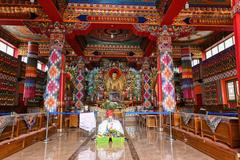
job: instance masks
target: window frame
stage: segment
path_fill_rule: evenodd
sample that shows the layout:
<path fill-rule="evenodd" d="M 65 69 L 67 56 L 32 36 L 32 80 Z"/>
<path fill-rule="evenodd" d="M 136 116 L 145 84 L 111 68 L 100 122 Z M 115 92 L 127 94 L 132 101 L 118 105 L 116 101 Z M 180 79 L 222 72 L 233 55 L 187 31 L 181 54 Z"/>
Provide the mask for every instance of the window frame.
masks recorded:
<path fill-rule="evenodd" d="M 218 47 L 218 51 L 221 52 L 225 50 L 225 43 L 223 42 L 217 45 Z M 220 46 L 223 45 L 223 49 L 221 50 L 220 51 Z"/>
<path fill-rule="evenodd" d="M 206 59 L 210 59 L 209 58 L 212 57 L 212 49 L 210 49 L 210 50 L 206 52 Z M 210 53 L 210 56 L 208 58 L 208 55 L 207 57 L 208 53 Z"/>
<path fill-rule="evenodd" d="M 229 48 L 234 45 L 233 40 L 233 38 L 231 37 L 229 38 L 224 41 L 225 47 L 225 49 Z M 225 44 L 230 40 L 231 40 L 231 44 L 228 46 Z"/>
<path fill-rule="evenodd" d="M 230 102 L 236 102 L 237 100 L 237 90 L 236 86 L 237 88 L 236 82 L 237 84 L 237 79 L 232 79 L 225 82 L 225 84 L 227 97 L 227 101 Z M 233 82 L 234 96 L 234 100 L 230 100 L 229 97 L 228 83 L 230 83 Z"/>

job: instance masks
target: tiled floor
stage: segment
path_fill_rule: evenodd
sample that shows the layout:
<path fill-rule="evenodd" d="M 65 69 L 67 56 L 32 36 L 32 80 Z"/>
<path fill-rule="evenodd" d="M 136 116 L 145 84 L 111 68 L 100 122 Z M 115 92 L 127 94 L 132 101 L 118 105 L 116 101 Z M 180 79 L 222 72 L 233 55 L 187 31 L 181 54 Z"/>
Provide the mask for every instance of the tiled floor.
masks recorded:
<path fill-rule="evenodd" d="M 178 140 L 169 141 L 169 136 L 164 133 L 161 133 L 157 131 L 152 129 L 146 130 L 145 128 L 127 127 L 126 128 L 126 129 L 131 137 L 134 146 L 141 160 L 213 160 L 212 158 L 208 156 Z"/>
<path fill-rule="evenodd" d="M 78 130 L 74 129 L 70 129 L 68 132 L 58 133 L 50 137 L 50 141 L 46 144 L 42 142 L 39 142 L 32 145 L 19 152 L 18 152 L 7 158 L 5 159 L 8 160 L 65 160 L 69 158 L 77 149 L 84 140 L 86 136 Z"/>
<path fill-rule="evenodd" d="M 86 138 L 78 129 L 71 129 L 67 131 L 69 132 L 58 133 L 52 136 L 50 141 L 47 145 L 42 142 L 39 142 L 5 159 L 8 160 L 67 160 L 76 151 L 78 151 L 74 159 L 85 160 L 133 160 L 129 147 L 128 142 L 126 142 L 122 145 L 115 145 L 111 144 L 103 146 L 96 146 L 94 140 L 90 140 L 85 146 L 79 147 Z M 180 141 L 175 140 L 171 143 L 168 139 L 168 135 L 152 130 L 145 130 L 145 128 L 138 128 L 134 126 L 127 126 L 126 129 L 130 137 L 134 147 L 140 159 L 141 160 L 211 160 L 213 159 L 204 154 Z"/>

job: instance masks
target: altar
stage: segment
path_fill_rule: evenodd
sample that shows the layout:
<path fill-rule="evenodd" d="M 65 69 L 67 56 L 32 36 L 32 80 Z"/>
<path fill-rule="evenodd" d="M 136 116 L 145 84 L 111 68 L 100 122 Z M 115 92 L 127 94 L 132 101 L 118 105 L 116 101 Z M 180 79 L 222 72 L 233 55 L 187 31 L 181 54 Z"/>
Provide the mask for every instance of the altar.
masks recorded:
<path fill-rule="evenodd" d="M 141 93 L 142 89 L 141 72 L 133 68 L 128 67 L 127 62 L 112 61 L 104 59 L 101 63 L 100 67 L 92 70 L 88 72 L 87 77 L 87 101 L 89 102 L 96 103 L 100 107 L 104 101 L 109 100 L 115 102 L 119 102 L 125 106 L 123 107 L 128 107 L 135 103 L 142 103 L 142 97 Z"/>

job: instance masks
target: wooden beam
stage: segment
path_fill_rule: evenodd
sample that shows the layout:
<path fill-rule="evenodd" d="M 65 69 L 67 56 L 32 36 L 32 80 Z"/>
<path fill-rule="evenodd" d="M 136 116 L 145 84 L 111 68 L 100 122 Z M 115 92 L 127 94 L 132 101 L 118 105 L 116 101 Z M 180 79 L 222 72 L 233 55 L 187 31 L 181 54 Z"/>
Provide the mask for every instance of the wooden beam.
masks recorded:
<path fill-rule="evenodd" d="M 161 25 L 171 25 L 173 22 L 175 18 L 176 17 L 177 17 L 180 12 L 184 7 L 186 3 L 189 0 L 172 0 L 172 1 L 167 11 L 162 20 Z"/>
<path fill-rule="evenodd" d="M 194 25 L 195 28 L 196 26 L 196 30 L 203 30 L 207 31 L 205 30 L 214 31 L 226 31 L 233 32 L 233 25 L 229 26 L 214 25 L 208 26 L 199 25 L 198 27 L 198 25 Z"/>
<path fill-rule="evenodd" d="M 39 0 L 39 4 L 41 5 L 43 9 L 50 19 L 54 22 L 63 22 L 63 19 L 61 15 L 57 9 L 55 5 L 52 0 Z"/>
<path fill-rule="evenodd" d="M 24 25 L 23 21 L 25 20 L 23 19 L 2 19 L 1 17 L 0 21 L 0 25 L 8 25 L 23 26 Z"/>
<path fill-rule="evenodd" d="M 76 38 L 76 34 L 74 32 L 70 34 L 68 34 L 65 36 L 66 40 L 68 43 L 72 48 L 77 55 L 83 55 L 83 51 L 80 49 L 82 48 L 78 42 L 77 42 Z"/>

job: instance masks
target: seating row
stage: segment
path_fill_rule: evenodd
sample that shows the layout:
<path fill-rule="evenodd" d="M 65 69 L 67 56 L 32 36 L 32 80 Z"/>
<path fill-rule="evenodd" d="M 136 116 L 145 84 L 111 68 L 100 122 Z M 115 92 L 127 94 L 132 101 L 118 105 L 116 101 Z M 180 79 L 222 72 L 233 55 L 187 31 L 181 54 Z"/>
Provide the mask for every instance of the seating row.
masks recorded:
<path fill-rule="evenodd" d="M 226 144 L 232 148 L 240 147 L 240 139 L 239 126 L 239 122 L 237 117 L 215 116 L 203 115 L 199 114 L 185 113 L 174 113 L 172 117 L 172 126 L 178 128 L 182 129 L 188 132 L 191 132 L 196 135 L 203 137 L 207 137 L 211 139 L 216 142 L 220 142 Z M 165 117 L 165 124 L 169 124 L 169 123 Z"/>

